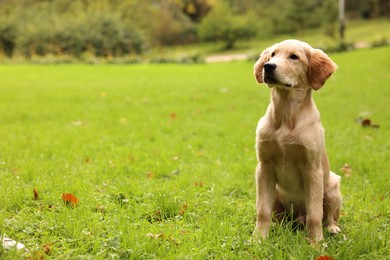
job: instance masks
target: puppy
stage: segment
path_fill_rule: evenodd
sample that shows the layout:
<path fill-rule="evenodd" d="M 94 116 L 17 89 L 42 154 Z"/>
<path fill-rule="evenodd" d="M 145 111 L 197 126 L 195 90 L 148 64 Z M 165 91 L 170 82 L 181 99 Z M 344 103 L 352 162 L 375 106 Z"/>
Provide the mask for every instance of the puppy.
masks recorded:
<path fill-rule="evenodd" d="M 327 155 L 324 143 L 324 131 L 320 121 L 320 115 L 312 97 L 312 90 L 317 90 L 321 88 L 338 66 L 321 50 L 312 48 L 306 43 L 296 40 L 287 40 L 269 47 L 261 53 L 260 57 L 254 66 L 254 74 L 258 83 L 266 83 L 271 90 L 271 101 L 264 116 L 259 121 L 256 132 L 256 148 L 258 163 L 256 170 L 256 198 L 257 216 L 255 233 L 262 238 L 266 238 L 270 228 L 271 217 L 274 211 L 274 216 L 291 215 L 298 221 L 306 223 L 307 236 L 310 240 L 314 241 L 323 239 L 322 225 L 323 221 L 331 233 L 339 233 L 340 229 L 337 222 L 339 218 L 342 201 L 340 190 L 340 176 L 330 171 Z"/>

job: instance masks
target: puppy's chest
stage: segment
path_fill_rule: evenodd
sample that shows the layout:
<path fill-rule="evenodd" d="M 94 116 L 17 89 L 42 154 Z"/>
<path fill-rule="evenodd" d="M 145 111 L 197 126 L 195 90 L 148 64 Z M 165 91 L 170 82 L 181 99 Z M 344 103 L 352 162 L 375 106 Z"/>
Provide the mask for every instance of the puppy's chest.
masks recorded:
<path fill-rule="evenodd" d="M 259 156 L 259 160 L 263 162 L 271 162 L 275 165 L 289 165 L 289 169 L 296 167 L 300 168 L 300 165 L 304 165 L 309 159 L 308 157 L 310 153 L 305 146 L 299 143 L 289 142 L 284 142 L 284 140 L 272 139 L 266 140 L 259 140 L 257 143 L 257 151 Z"/>
<path fill-rule="evenodd" d="M 298 144 L 282 144 L 274 140 L 269 140 L 265 141 L 260 141 L 257 148 L 258 152 L 259 160 L 262 164 L 266 164 L 270 165 L 276 181 L 279 190 L 285 194 L 286 194 L 295 201 L 300 201 L 302 196 L 304 173 L 309 159 L 307 150 L 305 146 Z"/>
<path fill-rule="evenodd" d="M 305 140 L 307 135 L 304 131 L 297 129 L 291 130 L 290 128 L 283 126 L 275 130 L 269 127 L 260 125 L 257 134 L 257 150 L 259 162 L 272 164 L 272 167 L 279 184 L 283 186 L 294 186 L 298 184 L 302 178 L 302 173 L 305 167 L 312 158 L 311 157 L 312 152 L 308 150 L 307 141 Z"/>

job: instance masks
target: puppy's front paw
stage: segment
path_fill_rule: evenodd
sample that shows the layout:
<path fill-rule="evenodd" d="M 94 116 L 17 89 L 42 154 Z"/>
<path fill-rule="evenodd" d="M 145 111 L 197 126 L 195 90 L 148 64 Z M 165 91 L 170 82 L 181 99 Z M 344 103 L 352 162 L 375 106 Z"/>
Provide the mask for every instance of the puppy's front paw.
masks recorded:
<path fill-rule="evenodd" d="M 257 228 L 253 231 L 250 241 L 253 243 L 261 243 L 262 241 L 262 240 L 266 239 L 266 235 L 262 235 L 261 230 L 260 232 Z"/>
<path fill-rule="evenodd" d="M 331 225 L 330 225 L 327 227 L 328 231 L 332 234 L 337 234 L 341 232 L 341 230 L 337 225 L 333 224 Z"/>

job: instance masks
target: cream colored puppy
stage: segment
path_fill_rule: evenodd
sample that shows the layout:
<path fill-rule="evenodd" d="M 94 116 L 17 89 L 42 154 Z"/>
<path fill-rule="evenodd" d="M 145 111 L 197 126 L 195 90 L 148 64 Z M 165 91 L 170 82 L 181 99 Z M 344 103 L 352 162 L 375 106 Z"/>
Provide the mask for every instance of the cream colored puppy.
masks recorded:
<path fill-rule="evenodd" d="M 339 217 L 342 201 L 340 190 L 340 177 L 329 170 L 329 165 L 324 142 L 324 131 L 320 121 L 320 115 L 312 97 L 312 91 L 320 89 L 338 66 L 320 49 L 314 49 L 306 43 L 295 40 L 287 40 L 270 47 L 263 51 L 254 67 L 255 77 L 258 83 L 266 83 L 271 89 L 271 101 L 264 116 L 260 119 L 256 132 L 256 147 L 258 163 L 256 170 L 257 197 L 256 201 L 257 217 L 255 234 L 259 234 L 262 238 L 266 238 L 270 228 L 271 216 L 274 211 L 276 217 L 286 214 L 291 214 L 298 221 L 306 223 L 307 235 L 310 240 L 323 240 L 322 224 L 323 220 L 331 234 L 340 232 L 337 222 Z"/>

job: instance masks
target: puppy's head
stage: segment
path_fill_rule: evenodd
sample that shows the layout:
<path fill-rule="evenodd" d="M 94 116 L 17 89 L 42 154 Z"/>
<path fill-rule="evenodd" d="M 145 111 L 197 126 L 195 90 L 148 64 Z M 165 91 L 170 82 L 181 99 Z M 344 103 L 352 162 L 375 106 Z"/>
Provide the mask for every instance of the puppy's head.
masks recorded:
<path fill-rule="evenodd" d="M 297 87 L 310 87 L 317 90 L 323 86 L 325 82 L 337 68 L 337 65 L 322 51 L 318 49 L 314 49 L 306 43 L 296 40 L 287 40 L 276 44 L 268 48 L 262 52 L 257 62 L 255 63 L 254 70 L 255 77 L 258 83 L 267 83 L 269 87 L 275 87 L 287 89 Z"/>

